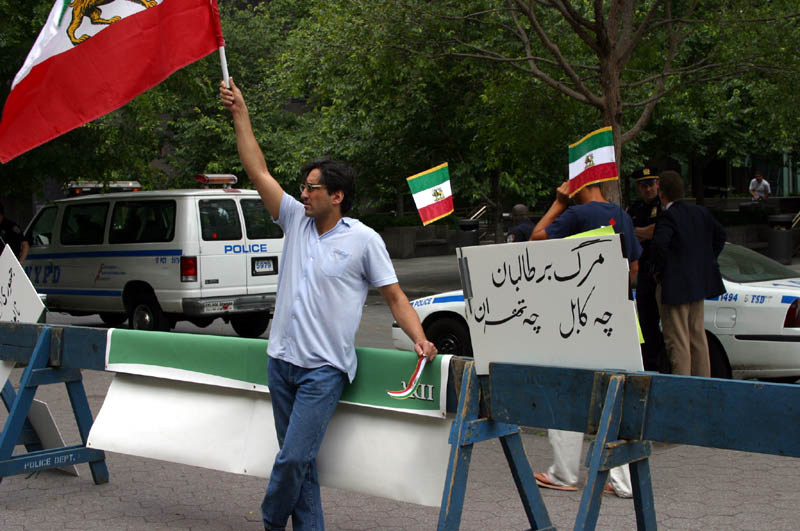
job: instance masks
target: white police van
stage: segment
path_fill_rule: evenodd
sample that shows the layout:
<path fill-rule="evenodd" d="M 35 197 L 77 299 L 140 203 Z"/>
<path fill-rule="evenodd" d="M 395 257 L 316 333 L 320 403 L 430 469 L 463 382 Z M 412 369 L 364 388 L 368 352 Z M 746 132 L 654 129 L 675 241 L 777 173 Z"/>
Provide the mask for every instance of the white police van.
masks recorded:
<path fill-rule="evenodd" d="M 257 337 L 265 332 L 274 307 L 279 261 L 283 244 L 283 232 L 272 220 L 257 192 L 226 187 L 222 189 L 198 189 L 115 193 L 83 196 L 59 200 L 39 211 L 26 230 L 31 246 L 25 264 L 25 270 L 38 292 L 45 295 L 48 309 L 73 315 L 98 314 L 109 327 L 121 324 L 127 319 L 133 329 L 168 330 L 179 320 L 187 320 L 203 328 L 219 317 L 230 323 L 239 336 Z M 201 175 L 197 179 L 205 184 L 229 184 L 237 182 L 233 175 Z"/>

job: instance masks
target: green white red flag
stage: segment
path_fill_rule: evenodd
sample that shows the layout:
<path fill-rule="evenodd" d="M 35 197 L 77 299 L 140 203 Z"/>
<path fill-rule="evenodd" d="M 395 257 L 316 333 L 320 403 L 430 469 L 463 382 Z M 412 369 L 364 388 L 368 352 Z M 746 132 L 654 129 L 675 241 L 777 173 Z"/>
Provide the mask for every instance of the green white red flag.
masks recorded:
<path fill-rule="evenodd" d="M 454 211 L 448 164 L 443 164 L 407 178 L 408 183 L 423 224 L 427 225 L 450 214 Z"/>
<path fill-rule="evenodd" d="M 619 176 L 615 157 L 614 142 L 612 129 L 610 126 L 593 131 L 577 142 L 569 146 L 569 196 L 571 197 L 587 185 L 605 181 L 617 180 Z"/>
<path fill-rule="evenodd" d="M 138 95 L 156 85 L 181 68 L 205 56 L 224 45 L 216 0 L 56 0 L 45 25 L 15 78 L 0 121 L 0 162 L 5 162 L 66 132 L 119 108 Z"/>

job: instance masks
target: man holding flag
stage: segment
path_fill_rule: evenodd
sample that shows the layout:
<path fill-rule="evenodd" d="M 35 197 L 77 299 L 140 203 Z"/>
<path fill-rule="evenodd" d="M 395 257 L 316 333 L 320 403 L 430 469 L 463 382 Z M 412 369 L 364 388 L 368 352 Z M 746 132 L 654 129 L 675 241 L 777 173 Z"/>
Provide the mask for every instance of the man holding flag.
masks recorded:
<path fill-rule="evenodd" d="M 562 238 L 605 226 L 612 226 L 615 232 L 622 235 L 623 253 L 629 262 L 631 283 L 635 279 L 642 248 L 637 239 L 631 218 L 620 206 L 605 200 L 600 187 L 602 182 L 619 178 L 613 148 L 613 139 L 610 126 L 594 132 L 570 147 L 570 179 L 557 188 L 555 201 L 534 228 L 529 240 L 533 241 Z M 553 451 L 554 461 L 547 471 L 534 473 L 537 484 L 541 487 L 574 492 L 577 488 L 583 439 L 583 433 L 560 430 L 548 430 L 548 437 Z M 611 468 L 605 491 L 624 498 L 632 498 L 632 490 L 628 466 Z M 576 206 L 569 206 L 570 198 L 575 202 Z"/>
<path fill-rule="evenodd" d="M 399 285 L 385 245 L 377 233 L 357 220 L 345 216 L 352 204 L 355 192 L 355 173 L 347 164 L 329 159 L 312 160 L 301 171 L 301 203 L 286 193 L 270 173 L 254 134 L 242 93 L 230 78 L 230 89 L 222 81 L 220 91 L 222 104 L 232 112 L 239 153 L 244 169 L 258 190 L 270 214 L 285 232 L 275 310 L 268 346 L 268 382 L 280 450 L 275 461 L 262 505 L 262 518 L 266 529 L 284 529 L 290 516 L 295 530 L 325 529 L 315 460 L 326 429 L 346 382 L 352 381 L 356 373 L 354 339 L 369 286 L 377 286 L 401 328 L 414 341 L 417 354 L 432 360 L 437 354 L 436 347 L 426 338 L 418 317 Z"/>

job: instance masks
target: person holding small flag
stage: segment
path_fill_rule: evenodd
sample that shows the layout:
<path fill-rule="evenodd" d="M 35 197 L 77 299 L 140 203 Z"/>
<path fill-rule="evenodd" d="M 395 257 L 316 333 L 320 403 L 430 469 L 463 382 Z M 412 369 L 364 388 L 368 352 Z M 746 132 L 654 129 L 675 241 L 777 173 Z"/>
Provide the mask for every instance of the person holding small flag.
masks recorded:
<path fill-rule="evenodd" d="M 414 341 L 417 354 L 431 361 L 438 354 L 435 345 L 427 340 L 418 317 L 398 283 L 394 269 L 382 239 L 374 230 L 346 215 L 352 205 L 355 193 L 355 171 L 345 163 L 329 159 L 318 159 L 310 162 L 301 169 L 300 201 L 287 194 L 270 173 L 251 126 L 248 110 L 241 92 L 230 77 L 230 87 L 223 81 L 220 87 L 221 103 L 232 112 L 239 153 L 244 169 L 259 192 L 269 212 L 285 233 L 279 276 L 276 305 L 268 345 L 268 380 L 279 447 L 261 507 L 265 529 L 285 529 L 290 516 L 295 530 L 325 529 L 316 464 L 316 456 L 345 384 L 355 378 L 357 362 L 354 341 L 369 286 L 377 286 L 401 328 Z"/>
<path fill-rule="evenodd" d="M 559 186 L 556 191 L 556 199 L 534 228 L 529 240 L 535 241 L 562 238 L 605 226 L 612 226 L 615 232 L 622 237 L 623 253 L 629 262 L 631 283 L 635 279 L 642 248 L 637 239 L 631 218 L 620 206 L 605 199 L 600 188 L 602 182 L 618 179 L 611 128 L 607 127 L 594 132 L 570 147 L 570 179 Z M 553 451 L 553 463 L 546 472 L 535 472 L 534 477 L 540 487 L 557 490 L 576 491 L 579 477 L 580 461 L 584 433 L 550 429 L 547 434 Z M 622 498 L 632 498 L 632 489 L 628 465 L 612 468 L 609 473 L 609 482 L 603 490 Z M 570 200 L 576 204 L 570 207 Z"/>

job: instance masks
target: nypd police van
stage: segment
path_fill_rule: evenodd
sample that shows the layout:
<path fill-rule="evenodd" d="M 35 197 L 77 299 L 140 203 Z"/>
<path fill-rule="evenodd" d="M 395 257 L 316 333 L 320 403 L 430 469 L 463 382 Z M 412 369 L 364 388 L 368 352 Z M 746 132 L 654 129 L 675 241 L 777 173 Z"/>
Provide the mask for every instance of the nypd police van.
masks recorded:
<path fill-rule="evenodd" d="M 118 326 L 128 319 L 131 329 L 168 330 L 179 320 L 188 320 L 199 327 L 207 326 L 218 317 L 230 322 L 237 335 L 256 338 L 265 332 L 274 306 L 283 233 L 272 220 L 257 191 L 229 188 L 130 192 L 82 196 L 59 200 L 39 211 L 26 230 L 31 246 L 25 264 L 25 270 L 38 292 L 45 295 L 48 310 L 77 315 L 98 314 L 108 326 Z M 205 175 L 197 178 L 205 184 L 236 182 L 234 176 Z"/>

